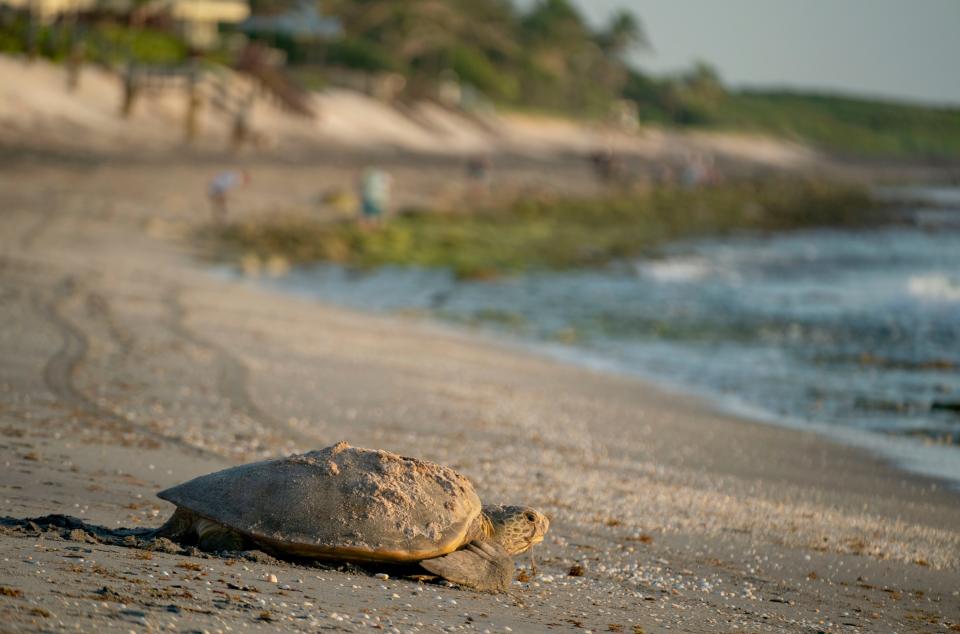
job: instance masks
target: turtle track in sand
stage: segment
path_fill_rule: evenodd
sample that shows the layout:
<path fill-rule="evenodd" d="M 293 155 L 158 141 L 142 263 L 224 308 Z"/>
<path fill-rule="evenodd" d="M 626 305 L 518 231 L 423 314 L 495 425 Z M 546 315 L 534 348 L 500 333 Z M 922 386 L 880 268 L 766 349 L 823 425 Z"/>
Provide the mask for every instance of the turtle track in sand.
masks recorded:
<path fill-rule="evenodd" d="M 31 222 L 28 227 L 22 231 L 16 242 L 20 250 L 26 253 L 32 249 L 41 236 L 55 219 L 59 212 L 55 211 L 58 207 L 57 205 L 52 205 L 43 212 L 39 213 L 34 212 L 38 217 Z"/>
<path fill-rule="evenodd" d="M 52 324 L 60 334 L 63 342 L 60 349 L 49 359 L 44 368 L 43 379 L 49 391 L 64 402 L 72 404 L 97 417 L 121 424 L 155 440 L 175 444 L 207 456 L 212 453 L 174 436 L 169 436 L 146 428 L 98 404 L 79 390 L 73 380 L 73 374 L 86 356 L 90 345 L 87 335 L 61 313 L 61 306 L 77 291 L 77 279 L 69 274 L 56 285 L 53 300 L 47 300 L 39 292 L 33 295 L 33 304 L 39 315 Z M 173 287 L 161 297 L 168 315 L 167 330 L 176 337 L 213 353 L 218 371 L 217 389 L 233 411 L 271 429 L 284 439 L 309 448 L 322 444 L 319 438 L 300 431 L 258 406 L 251 396 L 249 388 L 250 371 L 242 361 L 223 347 L 197 335 L 185 325 L 187 313 L 180 298 L 182 289 Z M 60 205 L 49 205 L 44 212 L 20 220 L 18 229 L 11 238 L 13 250 L 27 255 L 61 217 Z M 103 322 L 110 337 L 124 356 L 128 356 L 137 341 L 134 333 L 120 326 L 115 318 L 108 298 L 102 293 L 88 291 L 86 301 L 89 315 Z"/>
<path fill-rule="evenodd" d="M 215 363 L 219 369 L 217 383 L 220 394 L 229 403 L 232 410 L 263 425 L 272 429 L 282 437 L 308 448 L 316 446 L 321 439 L 298 430 L 261 408 L 251 397 L 249 388 L 250 378 L 250 370 L 241 360 L 222 346 L 201 337 L 186 326 L 187 312 L 181 299 L 182 289 L 174 288 L 165 294 L 162 300 L 170 316 L 168 326 L 171 333 L 195 346 L 209 350 L 215 357 Z"/>
<path fill-rule="evenodd" d="M 36 311 L 57 329 L 62 339 L 61 347 L 46 362 L 43 372 L 43 380 L 49 391 L 63 402 L 78 407 L 95 417 L 115 424 L 157 442 L 175 445 L 197 455 L 213 455 L 177 437 L 165 435 L 133 422 L 100 405 L 77 388 L 73 378 L 75 372 L 81 366 L 89 348 L 89 342 L 85 333 L 64 317 L 60 306 L 77 292 L 77 283 L 71 276 L 67 276 L 56 285 L 53 299 L 45 302 L 39 293 L 34 294 L 33 301 Z"/>
<path fill-rule="evenodd" d="M 162 552 L 171 554 L 209 559 L 219 558 L 233 559 L 235 555 L 245 560 L 266 563 L 275 566 L 301 564 L 301 562 L 279 560 L 261 551 L 247 551 L 216 553 L 203 552 L 191 546 L 183 546 L 164 537 L 157 537 L 153 528 L 142 527 L 132 528 L 112 528 L 86 521 L 77 517 L 61 514 L 50 514 L 36 517 L 22 517 L 0 516 L 0 535 L 34 539 L 48 537 L 66 541 L 87 544 L 100 544 L 113 547 Z M 315 568 L 328 569 L 324 564 L 308 562 Z"/>
<path fill-rule="evenodd" d="M 116 318 L 109 300 L 103 295 L 95 291 L 86 292 L 85 301 L 88 314 L 104 324 L 108 333 L 123 357 L 128 357 L 136 346 L 137 338 L 130 330 L 122 326 Z"/>
<path fill-rule="evenodd" d="M 20 518 L 0 515 L 0 532 L 16 535 L 38 536 L 47 533 L 58 534 L 59 539 L 90 543 L 101 543 L 114 546 L 143 548 L 147 545 L 143 542 L 138 542 L 137 538 L 152 538 L 154 528 L 125 528 L 113 529 L 103 526 L 89 523 L 79 518 L 60 514 L 52 514 L 47 516 Z"/>

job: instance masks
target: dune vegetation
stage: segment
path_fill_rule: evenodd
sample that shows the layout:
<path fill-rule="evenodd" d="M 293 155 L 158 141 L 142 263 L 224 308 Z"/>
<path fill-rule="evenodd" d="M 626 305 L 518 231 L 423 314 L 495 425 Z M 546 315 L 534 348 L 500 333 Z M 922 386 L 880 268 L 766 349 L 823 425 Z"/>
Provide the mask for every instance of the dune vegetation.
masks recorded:
<path fill-rule="evenodd" d="M 325 64 L 404 75 L 411 91 L 428 90 L 438 77 L 455 78 L 502 108 L 541 111 L 582 118 L 603 119 L 627 101 L 637 110 L 640 124 L 757 132 L 791 138 L 830 152 L 867 157 L 940 159 L 960 157 L 960 109 L 835 95 L 732 90 L 706 62 L 671 76 L 654 76 L 644 71 L 631 54 L 656 43 L 656 34 L 647 34 L 640 17 L 629 11 L 614 13 L 606 24 L 591 25 L 569 0 L 543 0 L 522 4 L 496 0 L 409 0 L 400 4 L 386 0 L 337 0 L 326 7 L 344 23 L 344 37 L 312 51 L 310 45 L 295 41 L 278 42 L 294 62 L 321 58 Z"/>
<path fill-rule="evenodd" d="M 321 4 L 322 12 L 343 27 L 335 38 L 252 32 L 243 35 L 282 50 L 291 76 L 306 87 L 321 88 L 343 71 L 376 75 L 390 73 L 404 78 L 403 100 L 435 99 L 442 83 L 456 81 L 463 87 L 464 107 L 538 112 L 596 121 L 621 120 L 636 111 L 639 125 L 755 132 L 794 139 L 833 153 L 859 157 L 938 160 L 960 158 L 960 109 L 835 95 L 732 90 L 706 62 L 667 77 L 646 73 L 635 53 L 656 43 L 656 34 L 647 35 L 641 16 L 625 10 L 613 14 L 605 24 L 591 24 L 569 0 L 542 0 L 520 3 L 504 0 L 330 0 Z M 30 51 L 62 62 L 78 50 L 74 45 L 81 41 L 86 60 L 117 67 L 128 61 L 157 65 L 184 64 L 190 57 L 189 48 L 176 31 L 158 25 L 134 28 L 120 19 L 95 16 L 78 24 L 30 25 L 25 16 L 0 21 L 0 52 L 20 54 Z M 272 15 L 291 9 L 292 0 L 251 0 L 253 14 Z M 204 54 L 208 62 L 230 63 L 233 54 L 222 47 Z"/>

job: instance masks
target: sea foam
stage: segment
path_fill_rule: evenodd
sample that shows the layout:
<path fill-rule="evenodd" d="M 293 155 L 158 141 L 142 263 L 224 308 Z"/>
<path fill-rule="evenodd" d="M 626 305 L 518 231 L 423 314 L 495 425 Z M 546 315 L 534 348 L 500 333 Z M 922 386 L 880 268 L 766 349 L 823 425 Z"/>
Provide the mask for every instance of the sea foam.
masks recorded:
<path fill-rule="evenodd" d="M 952 279 L 946 275 L 940 273 L 911 276 L 908 281 L 908 290 L 911 295 L 925 299 L 932 300 L 953 302 L 960 301 L 960 280 Z"/>
<path fill-rule="evenodd" d="M 636 263 L 636 270 L 639 275 L 661 282 L 687 282 L 700 280 L 717 273 L 716 267 L 702 257 L 675 257 L 662 260 L 645 261 Z"/>

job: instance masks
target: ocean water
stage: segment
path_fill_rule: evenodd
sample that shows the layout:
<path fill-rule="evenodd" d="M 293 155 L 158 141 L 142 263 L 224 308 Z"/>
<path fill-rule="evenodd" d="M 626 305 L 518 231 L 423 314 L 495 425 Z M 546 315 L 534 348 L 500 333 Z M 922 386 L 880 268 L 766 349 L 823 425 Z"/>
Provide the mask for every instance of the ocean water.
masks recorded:
<path fill-rule="evenodd" d="M 654 257 L 619 263 L 600 269 L 527 275 L 495 281 L 461 282 L 442 270 L 389 268 L 362 274 L 327 265 L 298 269 L 283 278 L 260 281 L 278 290 L 369 311 L 419 313 L 450 322 L 481 328 L 570 361 L 637 375 L 714 400 L 721 407 L 766 422 L 808 428 L 875 451 L 912 470 L 960 483 L 960 189 L 938 188 L 882 193 L 928 200 L 904 208 L 902 224 L 859 231 L 814 230 L 775 235 L 749 235 L 675 243 Z"/>

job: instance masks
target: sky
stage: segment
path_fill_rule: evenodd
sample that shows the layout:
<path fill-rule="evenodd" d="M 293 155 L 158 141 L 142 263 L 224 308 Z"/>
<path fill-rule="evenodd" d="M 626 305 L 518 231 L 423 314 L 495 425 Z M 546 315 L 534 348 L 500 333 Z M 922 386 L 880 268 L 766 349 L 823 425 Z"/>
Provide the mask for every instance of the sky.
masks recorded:
<path fill-rule="evenodd" d="M 640 18 L 653 45 L 653 51 L 635 53 L 632 58 L 638 67 L 657 74 L 689 68 L 697 60 L 705 60 L 717 69 L 724 81 L 735 86 L 802 88 L 939 104 L 960 105 L 960 0 L 572 0 L 591 21 L 602 21 L 618 8 L 630 9 Z"/>

